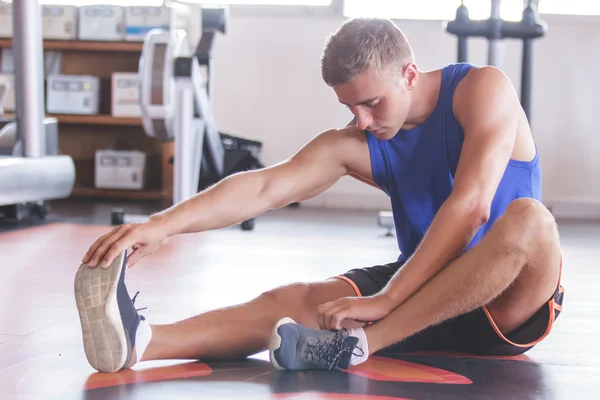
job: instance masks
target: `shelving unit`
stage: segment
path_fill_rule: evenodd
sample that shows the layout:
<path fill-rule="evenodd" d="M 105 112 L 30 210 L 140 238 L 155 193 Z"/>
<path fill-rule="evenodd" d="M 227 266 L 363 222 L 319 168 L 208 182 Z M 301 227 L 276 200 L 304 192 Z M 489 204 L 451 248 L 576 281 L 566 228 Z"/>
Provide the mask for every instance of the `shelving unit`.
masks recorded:
<path fill-rule="evenodd" d="M 77 125 L 99 125 L 122 126 L 142 126 L 141 118 L 136 118 L 114 117 L 110 115 L 78 115 L 68 114 L 70 115 L 62 114 L 46 114 L 46 116 L 56 118 L 60 124 Z M 13 114 L 7 113 L 6 116 L 14 116 Z"/>
<path fill-rule="evenodd" d="M 142 47 L 142 42 L 117 42 L 95 41 L 65 40 L 44 40 L 43 45 L 45 50 L 83 51 L 110 52 L 136 52 L 141 53 Z M 0 48 L 8 48 L 12 47 L 12 39 L 2 38 L 4 39 L 0 39 Z"/>
<path fill-rule="evenodd" d="M 90 75 L 101 77 L 100 115 L 67 115 L 47 114 L 58 119 L 59 125 L 59 146 L 61 153 L 73 157 L 76 169 L 76 184 L 71 196 L 81 198 L 127 199 L 160 201 L 163 206 L 168 206 L 172 201 L 172 165 L 168 162 L 173 153 L 172 143 L 161 143 L 148 137 L 143 130 L 141 118 L 120 118 L 111 116 L 111 76 L 113 72 L 137 72 L 143 44 L 139 42 L 78 41 L 43 40 L 44 50 L 53 50 L 62 52 L 61 74 Z M 133 148 L 143 151 L 147 154 L 146 184 L 144 190 L 113 190 L 94 188 L 94 162 L 95 150 L 104 148 Z M 0 48 L 11 48 L 12 39 L 0 39 Z"/>

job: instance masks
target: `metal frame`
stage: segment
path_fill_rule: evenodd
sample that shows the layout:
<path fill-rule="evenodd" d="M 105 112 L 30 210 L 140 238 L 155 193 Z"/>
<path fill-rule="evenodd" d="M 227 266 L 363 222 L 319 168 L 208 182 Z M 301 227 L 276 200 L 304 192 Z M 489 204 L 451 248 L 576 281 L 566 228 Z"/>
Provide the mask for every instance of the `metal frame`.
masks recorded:
<path fill-rule="evenodd" d="M 45 127 L 57 123 L 54 119 L 45 118 L 42 36 L 41 31 L 41 8 L 37 0 L 21 0 L 13 2 L 13 47 L 15 70 L 16 121 L 11 121 L 4 125 L 2 131 L 6 136 L 2 142 L 10 148 L 19 149 L 18 154 L 0 157 L 0 206 L 11 206 L 20 207 L 30 203 L 42 206 L 46 200 L 68 197 L 71 193 L 75 182 L 75 167 L 72 159 L 67 156 L 55 155 L 53 150 L 47 147 L 51 138 Z"/>

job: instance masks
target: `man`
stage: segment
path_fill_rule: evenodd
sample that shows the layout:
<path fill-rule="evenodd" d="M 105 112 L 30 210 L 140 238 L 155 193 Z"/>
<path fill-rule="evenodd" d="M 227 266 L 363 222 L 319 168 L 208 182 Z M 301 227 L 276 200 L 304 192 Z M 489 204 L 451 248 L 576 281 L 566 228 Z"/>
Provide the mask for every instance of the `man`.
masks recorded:
<path fill-rule="evenodd" d="M 540 162 L 528 124 L 511 82 L 498 69 L 459 64 L 424 73 L 416 67 L 411 47 L 399 29 L 386 19 L 353 19 L 344 23 L 327 41 L 322 58 L 322 77 L 355 117 L 347 127 L 323 131 L 290 159 L 268 168 L 234 175 L 188 200 L 151 217 L 147 222 L 120 226 L 98 239 L 87 252 L 76 278 L 76 296 L 82 323 L 86 355 L 94 368 L 109 372 L 132 366 L 139 361 L 158 359 L 227 359 L 244 357 L 268 349 L 274 366 L 283 369 L 345 369 L 365 361 L 370 354 L 387 348 L 397 351 L 445 350 L 487 354 L 518 354 L 528 350 L 549 333 L 562 305 L 561 258 L 558 234 L 554 219 L 541 203 Z M 276 288 L 241 306 L 216 310 L 169 325 L 151 325 L 138 314 L 123 282 L 125 270 L 156 250 L 166 238 L 179 234 L 226 227 L 274 209 L 315 196 L 347 174 L 386 192 L 391 198 L 401 256 L 390 264 L 354 270 L 325 281 Z M 97 290 L 93 281 L 109 283 Z"/>

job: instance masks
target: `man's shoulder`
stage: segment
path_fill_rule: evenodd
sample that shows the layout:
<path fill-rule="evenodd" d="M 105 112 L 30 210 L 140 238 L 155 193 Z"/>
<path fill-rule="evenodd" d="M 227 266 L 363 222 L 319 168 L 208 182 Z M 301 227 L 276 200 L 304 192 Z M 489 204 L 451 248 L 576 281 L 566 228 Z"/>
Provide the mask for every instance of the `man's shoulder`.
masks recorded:
<path fill-rule="evenodd" d="M 472 66 L 461 81 L 457 86 L 455 94 L 460 96 L 463 95 L 467 96 L 474 91 L 485 88 L 493 90 L 499 86 L 497 85 L 507 86 L 505 85 L 513 86 L 510 80 L 504 72 L 497 68 L 492 66 Z"/>
<path fill-rule="evenodd" d="M 355 143 L 366 143 L 366 136 L 365 132 L 360 130 L 354 125 L 350 125 L 340 128 L 335 128 L 329 129 L 320 133 L 319 136 L 323 140 L 329 143 L 334 144 L 346 143 L 350 144 Z"/>
<path fill-rule="evenodd" d="M 514 91 L 514 87 L 506 74 L 498 68 L 491 66 L 474 66 L 468 72 L 457 86 L 453 96 L 453 108 L 455 112 L 460 114 L 462 109 L 466 112 L 478 104 L 487 99 L 502 95 L 509 91 Z"/>

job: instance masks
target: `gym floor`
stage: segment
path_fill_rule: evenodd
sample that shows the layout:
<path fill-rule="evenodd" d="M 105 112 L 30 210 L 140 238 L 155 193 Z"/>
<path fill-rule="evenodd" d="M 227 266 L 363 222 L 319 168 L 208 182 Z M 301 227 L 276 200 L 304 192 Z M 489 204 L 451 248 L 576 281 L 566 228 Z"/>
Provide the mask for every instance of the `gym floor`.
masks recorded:
<path fill-rule="evenodd" d="M 368 362 L 344 372 L 311 371 L 305 372 L 280 372 L 271 368 L 266 352 L 235 362 L 158 361 L 138 364 L 132 369 L 113 374 L 96 373 L 88 364 L 84 355 L 73 293 L 74 274 L 85 251 L 95 238 L 107 231 L 111 205 L 69 201 L 55 204 L 49 223 L 20 229 L 6 225 L 0 226 L 0 253 L 3 257 L 0 272 L 0 399 L 238 399 L 474 399 L 596 399 L 594 394 L 600 373 L 600 273 L 595 261 L 600 258 L 600 222 L 558 221 L 564 253 L 563 283 L 566 288 L 564 310 L 549 337 L 526 355 L 511 358 L 475 357 L 464 354 L 389 354 L 372 357 Z M 327 211 L 301 208 L 272 211 L 256 220 L 255 231 L 243 232 L 238 227 L 172 238 L 156 253 L 128 271 L 127 281 L 130 294 L 140 291 L 135 305 L 149 308 L 142 312 L 152 323 L 167 323 L 216 308 L 243 302 L 273 287 L 297 281 L 319 280 L 351 268 L 389 262 L 397 256 L 396 242 L 377 227 L 374 212 Z M 140 207 L 127 210 L 142 214 L 152 209 Z"/>

